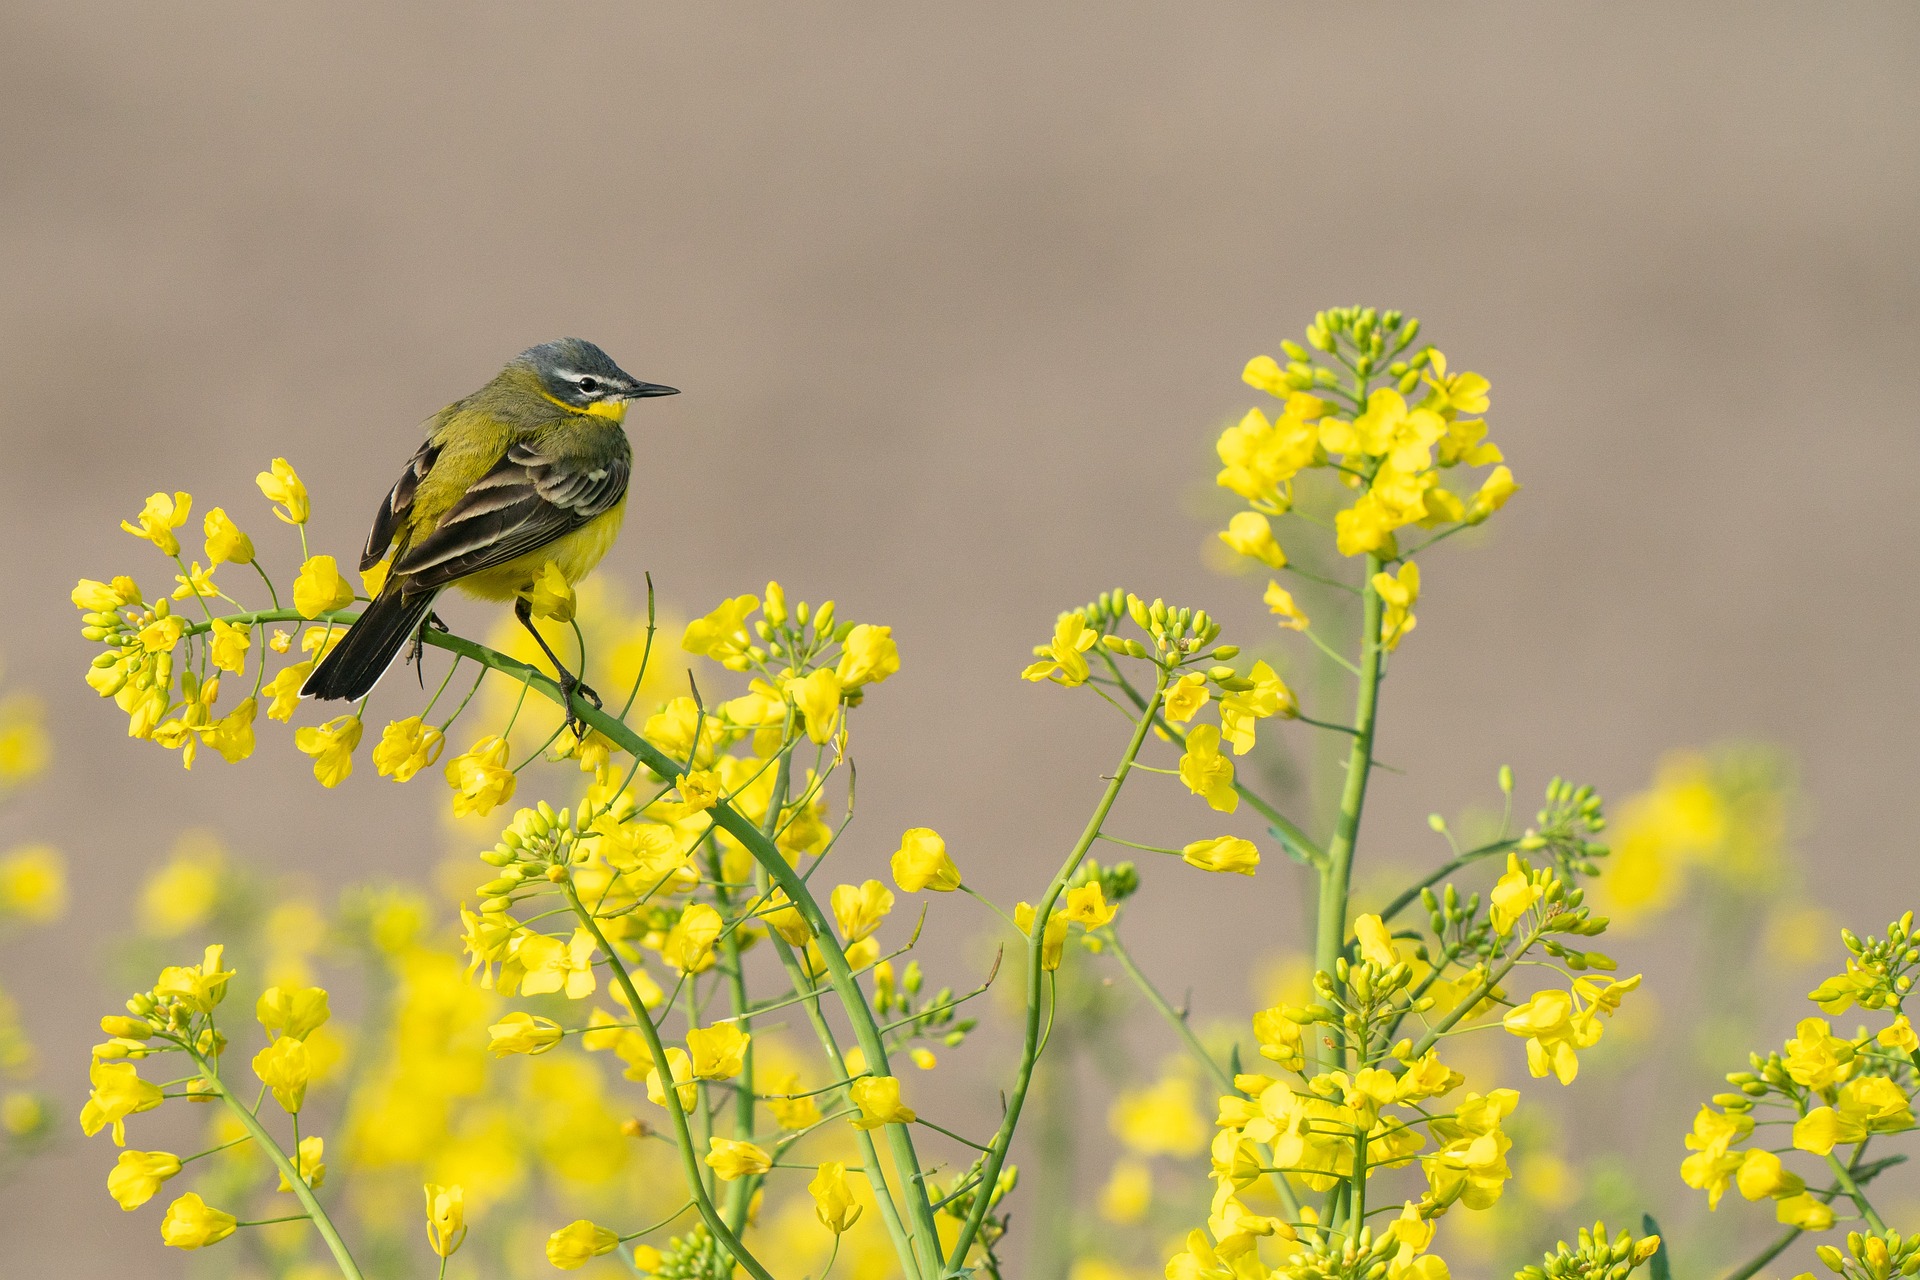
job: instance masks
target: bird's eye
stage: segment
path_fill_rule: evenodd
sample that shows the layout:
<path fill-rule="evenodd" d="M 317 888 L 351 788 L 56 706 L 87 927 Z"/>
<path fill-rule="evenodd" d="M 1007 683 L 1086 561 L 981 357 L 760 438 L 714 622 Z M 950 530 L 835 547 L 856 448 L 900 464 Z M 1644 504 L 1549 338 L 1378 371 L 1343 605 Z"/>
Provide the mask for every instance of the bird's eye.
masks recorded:
<path fill-rule="evenodd" d="M 579 378 L 577 384 L 581 392 L 588 394 L 596 393 L 602 388 L 599 379 L 589 376 Z"/>

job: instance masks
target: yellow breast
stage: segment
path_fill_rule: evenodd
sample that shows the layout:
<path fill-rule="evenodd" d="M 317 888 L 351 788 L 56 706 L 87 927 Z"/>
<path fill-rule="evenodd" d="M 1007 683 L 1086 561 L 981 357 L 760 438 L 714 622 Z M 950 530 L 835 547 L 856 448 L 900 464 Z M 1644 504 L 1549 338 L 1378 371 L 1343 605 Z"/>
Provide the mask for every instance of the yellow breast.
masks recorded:
<path fill-rule="evenodd" d="M 530 589 L 546 563 L 552 560 L 569 583 L 579 582 L 596 566 L 613 544 L 621 527 L 626 499 L 624 495 L 618 504 L 602 515 L 554 541 L 498 566 L 458 580 L 454 585 L 472 595 L 491 600 L 508 600 Z"/>

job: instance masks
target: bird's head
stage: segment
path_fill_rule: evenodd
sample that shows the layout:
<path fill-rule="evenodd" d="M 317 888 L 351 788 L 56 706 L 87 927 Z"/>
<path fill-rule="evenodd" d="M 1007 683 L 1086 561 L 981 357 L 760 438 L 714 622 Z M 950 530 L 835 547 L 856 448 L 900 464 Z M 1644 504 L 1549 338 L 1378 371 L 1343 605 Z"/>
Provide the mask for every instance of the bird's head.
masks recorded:
<path fill-rule="evenodd" d="M 677 389 L 640 380 L 620 369 L 602 349 L 584 340 L 568 338 L 535 346 L 522 353 L 514 363 L 531 371 L 545 394 L 568 409 L 620 421 L 624 416 L 626 403 L 633 399 L 677 394 Z"/>

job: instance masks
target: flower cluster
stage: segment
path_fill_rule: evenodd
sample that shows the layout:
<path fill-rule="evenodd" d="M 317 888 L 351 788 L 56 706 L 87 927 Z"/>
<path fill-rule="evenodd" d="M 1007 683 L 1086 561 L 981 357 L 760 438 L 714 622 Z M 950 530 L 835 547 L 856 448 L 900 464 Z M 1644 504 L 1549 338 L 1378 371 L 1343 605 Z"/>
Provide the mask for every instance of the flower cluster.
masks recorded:
<path fill-rule="evenodd" d="M 1282 403 L 1276 419 L 1255 407 L 1218 438 L 1219 484 L 1247 501 L 1250 509 L 1235 515 L 1219 539 L 1235 553 L 1277 571 L 1290 566 L 1271 521 L 1296 512 L 1296 479 L 1310 469 L 1328 470 L 1357 497 L 1334 516 L 1337 552 L 1399 569 L 1371 568 L 1368 582 L 1385 604 L 1377 638 L 1391 650 L 1414 628 L 1421 573 L 1413 558 L 1423 547 L 1458 530 L 1487 521 L 1518 489 L 1498 447 L 1486 440 L 1489 381 L 1477 373 L 1449 373 L 1445 355 L 1430 346 L 1414 349 L 1421 325 L 1397 312 L 1342 308 L 1320 313 L 1306 331 L 1307 344 L 1282 342 L 1287 364 L 1259 355 L 1247 363 L 1242 378 Z M 1275 581 L 1268 589 L 1268 606 L 1295 630 L 1310 625 L 1290 594 Z M 1441 473 L 1460 467 L 1494 467 L 1471 495 L 1448 489 Z M 1412 525 L 1436 531 L 1426 543 L 1403 552 L 1398 532 Z M 1389 385 L 1369 386 L 1377 371 Z"/>
<path fill-rule="evenodd" d="M 1726 1076 L 1734 1091 L 1717 1095 L 1697 1113 L 1680 1173 L 1688 1185 L 1706 1192 L 1714 1209 L 1731 1186 L 1749 1201 L 1771 1200 L 1779 1222 L 1805 1232 L 1827 1231 L 1836 1225 L 1835 1203 L 1844 1200 L 1878 1232 L 1885 1230 L 1864 1189 L 1880 1173 L 1903 1158 L 1868 1161 L 1868 1145 L 1875 1137 L 1914 1129 L 1913 1094 L 1920 1085 L 1920 1038 L 1901 1008 L 1911 984 L 1907 971 L 1920 960 L 1920 941 L 1913 936 L 1913 913 L 1907 912 L 1880 940 L 1841 933 L 1850 955 L 1845 972 L 1822 983 L 1808 998 L 1826 1012 L 1837 1015 L 1853 1005 L 1894 1014 L 1890 1023 L 1874 1033 L 1863 1027 L 1850 1036 L 1838 1034 L 1825 1018 L 1805 1017 L 1779 1051 L 1750 1054 L 1749 1069 Z M 1790 1147 L 1744 1146 L 1760 1124 L 1790 1126 Z M 1781 1155 L 1814 1156 L 1820 1163 L 1805 1174 L 1794 1170 Z M 1829 1245 L 1820 1253 L 1831 1271 L 1845 1275 L 1841 1253 Z M 1887 1248 L 1873 1236 L 1863 1248 Z"/>

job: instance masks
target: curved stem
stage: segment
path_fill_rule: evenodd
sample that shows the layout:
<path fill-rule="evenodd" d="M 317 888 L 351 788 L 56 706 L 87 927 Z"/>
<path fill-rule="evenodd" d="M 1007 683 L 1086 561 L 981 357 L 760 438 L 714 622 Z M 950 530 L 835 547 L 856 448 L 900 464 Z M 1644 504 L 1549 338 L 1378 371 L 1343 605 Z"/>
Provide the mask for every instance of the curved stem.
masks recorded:
<path fill-rule="evenodd" d="M 625 966 L 606 938 L 595 915 L 584 906 L 569 879 L 561 882 L 574 912 L 608 960 L 608 966 L 632 1010 L 641 1033 L 646 1040 L 661 1081 L 662 1091 L 682 1159 L 683 1175 L 700 1216 L 714 1236 L 756 1280 L 774 1280 L 769 1272 L 749 1251 L 718 1210 L 708 1192 L 699 1155 L 691 1132 L 687 1113 L 680 1097 L 680 1083 L 675 1082 L 663 1041 Z"/>
<path fill-rule="evenodd" d="M 345 1280 L 362 1280 L 362 1274 L 339 1234 L 311 1188 L 253 1111 L 234 1095 L 224 1080 L 197 1050 L 189 1047 L 188 1052 L 201 1071 L 201 1078 L 221 1099 L 272 1163 L 291 1189 L 329 1249 Z"/>
<path fill-rule="evenodd" d="M 1240 1091 L 1227 1071 L 1212 1057 L 1193 1030 L 1186 1015 L 1172 1006 L 1165 996 L 1140 968 L 1113 928 L 1109 927 L 1102 935 L 1122 968 L 1163 1019 L 1174 1029 L 1191 1056 L 1205 1068 L 1217 1087 L 1224 1093 L 1238 1095 Z M 1299 1206 L 1291 1185 L 1282 1174 L 1273 1175 L 1275 1189 L 1289 1220 L 1299 1218 Z"/>
<path fill-rule="evenodd" d="M 1025 1035 L 1020 1066 L 999 1128 L 984 1159 L 978 1191 L 966 1221 L 956 1239 L 951 1256 L 961 1266 L 980 1231 L 1028 1092 L 1041 1048 L 1045 937 L 1048 920 L 1068 881 L 1094 843 L 1158 715 L 1168 680 L 1167 669 L 1159 668 L 1152 697 L 1140 702 L 1141 714 L 1126 749 L 1086 827 L 1034 911 L 1029 928 Z"/>

